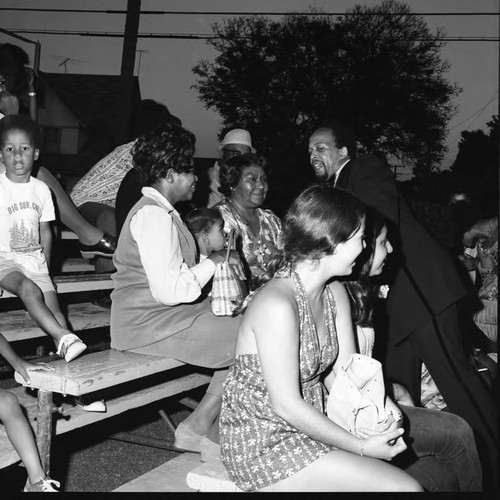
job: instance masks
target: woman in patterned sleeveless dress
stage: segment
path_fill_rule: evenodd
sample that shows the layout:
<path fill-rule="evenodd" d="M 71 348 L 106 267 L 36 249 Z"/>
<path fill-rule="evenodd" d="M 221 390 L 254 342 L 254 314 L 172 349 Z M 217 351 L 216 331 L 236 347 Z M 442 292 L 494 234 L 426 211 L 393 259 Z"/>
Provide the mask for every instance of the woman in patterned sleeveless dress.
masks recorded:
<path fill-rule="evenodd" d="M 364 209 L 350 193 L 325 186 L 316 185 L 306 189 L 293 203 L 286 216 L 283 228 L 283 266 L 271 281 L 256 293 L 244 315 L 238 333 L 235 362 L 224 385 L 223 404 L 220 421 L 221 457 L 233 481 L 243 490 L 281 491 L 422 491 L 419 483 L 404 472 L 385 462 L 407 448 L 401 437 L 403 431 L 395 421 L 386 433 L 375 436 L 359 438 L 338 426 L 325 415 L 325 397 L 337 370 L 355 350 L 352 328 L 342 328 L 351 321 L 348 294 L 339 294 L 335 304 L 329 282 L 335 277 L 351 274 L 356 258 L 363 250 Z"/>

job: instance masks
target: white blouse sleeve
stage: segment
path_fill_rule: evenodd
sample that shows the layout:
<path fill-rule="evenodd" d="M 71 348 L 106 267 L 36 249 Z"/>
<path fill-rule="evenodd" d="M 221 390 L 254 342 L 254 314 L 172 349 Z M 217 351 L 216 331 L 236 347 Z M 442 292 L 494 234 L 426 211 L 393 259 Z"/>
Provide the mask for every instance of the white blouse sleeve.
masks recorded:
<path fill-rule="evenodd" d="M 153 297 L 158 301 L 166 305 L 174 305 L 193 302 L 200 296 L 202 287 L 211 279 L 215 270 L 215 264 L 208 258 L 190 269 L 184 262 L 179 241 L 178 232 L 171 216 L 163 209 L 157 206 L 145 206 L 139 210 L 131 220 L 130 227 L 132 236 L 137 243 L 141 261 L 145 271 Z"/>

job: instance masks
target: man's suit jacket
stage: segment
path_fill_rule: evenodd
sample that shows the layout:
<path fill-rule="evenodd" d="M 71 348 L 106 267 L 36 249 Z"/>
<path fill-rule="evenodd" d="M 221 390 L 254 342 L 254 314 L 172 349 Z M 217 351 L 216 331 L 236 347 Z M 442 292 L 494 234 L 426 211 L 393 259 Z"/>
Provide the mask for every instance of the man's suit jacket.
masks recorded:
<path fill-rule="evenodd" d="M 347 163 L 339 174 L 336 186 L 350 191 L 364 204 L 377 210 L 388 220 L 389 234 L 395 235 L 399 241 L 394 241 L 401 254 L 402 261 L 395 274 L 388 298 L 387 307 L 389 326 L 389 342 L 396 343 L 432 318 L 429 307 L 435 315 L 466 295 L 466 290 L 453 262 L 445 249 L 435 241 L 413 215 L 405 201 L 400 196 L 395 177 L 388 167 L 373 155 L 364 155 Z M 424 295 L 427 306 L 422 299 Z"/>

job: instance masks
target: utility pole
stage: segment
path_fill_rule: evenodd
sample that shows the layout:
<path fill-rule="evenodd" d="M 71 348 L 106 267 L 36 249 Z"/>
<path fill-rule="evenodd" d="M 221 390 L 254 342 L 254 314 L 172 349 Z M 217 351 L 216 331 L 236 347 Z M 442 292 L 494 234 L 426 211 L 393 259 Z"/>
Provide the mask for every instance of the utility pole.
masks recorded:
<path fill-rule="evenodd" d="M 121 73 L 122 76 L 133 76 L 134 72 L 136 48 L 141 5 L 141 0 L 128 0 L 127 5 L 127 9 L 122 56 Z"/>
<path fill-rule="evenodd" d="M 137 75 L 140 76 L 140 71 L 142 58 L 142 54 L 145 53 L 149 53 L 149 51 L 148 50 L 140 49 L 135 51 L 138 53 L 139 53 L 138 68 Z"/>

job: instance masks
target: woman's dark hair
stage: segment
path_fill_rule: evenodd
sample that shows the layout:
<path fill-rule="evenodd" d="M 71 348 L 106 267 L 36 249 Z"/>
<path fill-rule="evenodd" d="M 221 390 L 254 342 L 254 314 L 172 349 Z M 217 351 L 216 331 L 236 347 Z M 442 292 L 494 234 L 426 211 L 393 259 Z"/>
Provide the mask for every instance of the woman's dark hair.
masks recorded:
<path fill-rule="evenodd" d="M 294 201 L 284 217 L 282 239 L 285 262 L 294 262 L 309 259 L 317 260 L 326 255 L 333 254 L 337 245 L 346 241 L 360 228 L 365 215 L 365 210 L 362 204 L 349 192 L 326 185 L 315 184 L 305 189 Z"/>
<path fill-rule="evenodd" d="M 241 176 L 245 168 L 255 165 L 260 166 L 267 174 L 268 167 L 267 162 L 263 156 L 255 153 L 244 153 L 244 154 L 233 156 L 221 162 L 219 174 L 220 184 L 219 191 L 227 197 L 229 197 L 231 193 L 231 188 L 234 188 L 240 182 Z"/>
<path fill-rule="evenodd" d="M 6 82 L 7 91 L 19 98 L 23 92 L 27 91 L 27 83 L 25 67 L 29 64 L 29 56 L 21 47 L 8 43 L 0 43 L 0 74 L 5 78 Z"/>
<path fill-rule="evenodd" d="M 193 157 L 195 149 L 195 138 L 194 134 L 176 123 L 168 122 L 163 122 L 151 131 L 147 132 L 138 138 L 132 149 L 132 156 L 134 165 L 143 181 L 148 186 L 152 185 L 160 179 L 166 177 L 168 170 L 171 169 L 178 173 L 189 172 L 193 170 Z"/>
<path fill-rule="evenodd" d="M 188 227 L 192 234 L 196 236 L 210 231 L 215 224 L 224 222 L 222 215 L 217 209 L 211 208 L 197 208 L 187 213 L 184 217 L 184 221 Z"/>
<path fill-rule="evenodd" d="M 356 280 L 347 281 L 344 283 L 351 299 L 351 312 L 353 319 L 354 325 L 368 325 L 371 321 L 371 315 L 376 295 L 376 287 L 370 278 L 370 272 L 374 257 L 375 247 L 376 241 L 386 223 L 384 219 L 379 213 L 372 209 L 367 209 L 365 221 L 365 247 L 357 260 L 355 270 Z"/>
<path fill-rule="evenodd" d="M 35 148 L 39 148 L 40 138 L 40 131 L 38 125 L 29 116 L 23 115 L 6 115 L 0 122 L 0 146 L 3 146 L 5 134 L 13 130 L 20 130 L 27 134 L 31 139 Z"/>

